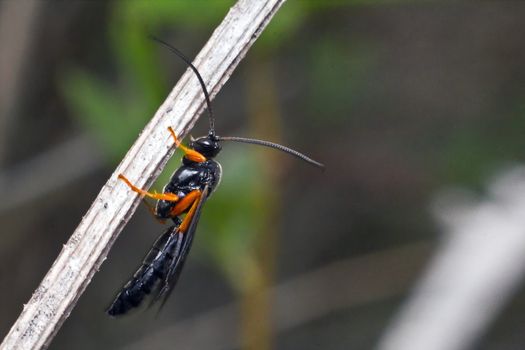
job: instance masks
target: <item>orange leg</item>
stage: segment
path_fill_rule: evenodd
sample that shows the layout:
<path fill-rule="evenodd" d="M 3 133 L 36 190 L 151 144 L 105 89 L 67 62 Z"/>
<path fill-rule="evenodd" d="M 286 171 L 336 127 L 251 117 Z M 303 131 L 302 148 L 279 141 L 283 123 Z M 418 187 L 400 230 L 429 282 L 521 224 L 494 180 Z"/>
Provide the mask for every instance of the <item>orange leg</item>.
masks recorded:
<path fill-rule="evenodd" d="M 192 219 L 198 206 L 199 200 L 202 194 L 200 191 L 196 190 L 189 193 L 191 193 L 196 192 L 195 196 L 194 194 L 193 202 L 190 209 L 184 218 L 180 226 L 179 227 L 179 232 L 184 233 L 186 233 L 192 221 Z"/>
<path fill-rule="evenodd" d="M 144 190 L 138 188 L 131 183 L 124 175 L 120 174 L 119 173 L 118 178 L 125 182 L 131 189 L 133 191 L 140 194 L 141 195 L 149 197 L 154 199 L 167 201 L 176 202 L 180 199 L 179 198 L 178 196 L 172 193 L 151 193 Z"/>
<path fill-rule="evenodd" d="M 194 190 L 190 192 L 178 202 L 177 203 L 170 212 L 170 217 L 173 217 L 178 216 L 185 212 L 196 200 L 198 200 L 202 192 L 198 190 Z"/>
<path fill-rule="evenodd" d="M 207 160 L 202 154 L 181 144 L 181 142 L 177 137 L 174 131 L 171 127 L 168 127 L 169 132 L 170 132 L 174 139 L 175 145 L 183 151 L 186 158 L 194 162 L 199 162 L 197 163 L 203 162 Z"/>

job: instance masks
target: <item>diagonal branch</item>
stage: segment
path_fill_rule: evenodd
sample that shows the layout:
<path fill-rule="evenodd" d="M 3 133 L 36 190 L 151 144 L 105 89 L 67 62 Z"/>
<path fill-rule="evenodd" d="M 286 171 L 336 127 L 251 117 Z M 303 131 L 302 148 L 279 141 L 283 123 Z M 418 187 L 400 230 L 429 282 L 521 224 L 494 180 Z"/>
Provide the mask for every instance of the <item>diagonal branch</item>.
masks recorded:
<path fill-rule="evenodd" d="M 48 346 L 103 261 L 116 238 L 131 216 L 139 203 L 139 197 L 127 189 L 126 185 L 117 180 L 117 173 L 125 173 L 130 180 L 142 187 L 148 187 L 158 175 L 173 152 L 172 140 L 167 130 L 168 126 L 172 126 L 178 135 L 184 136 L 196 121 L 204 108 L 204 97 L 196 77 L 188 69 L 140 135 L 118 167 L 103 187 L 92 205 L 27 304 L 1 345 L 0 349 L 40 349 Z M 194 65 L 198 68 L 213 98 L 228 79 L 237 65 L 285 0 L 240 0 L 231 9 L 194 61 Z"/>

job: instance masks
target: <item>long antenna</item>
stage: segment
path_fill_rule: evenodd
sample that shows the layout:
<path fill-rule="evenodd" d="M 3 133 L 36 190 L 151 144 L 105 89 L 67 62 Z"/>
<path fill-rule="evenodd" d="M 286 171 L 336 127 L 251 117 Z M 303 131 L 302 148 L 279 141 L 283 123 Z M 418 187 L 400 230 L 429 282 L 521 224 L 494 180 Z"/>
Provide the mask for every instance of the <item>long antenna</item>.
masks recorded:
<path fill-rule="evenodd" d="M 166 42 L 151 35 L 149 37 L 153 40 L 165 46 L 185 62 L 193 71 L 196 75 L 202 88 L 205 98 L 209 115 L 210 126 L 209 135 L 211 139 L 219 141 L 231 141 L 252 144 L 263 146 L 276 149 L 289 154 L 317 167 L 324 169 L 324 165 L 316 161 L 297 151 L 279 144 L 268 141 L 241 137 L 220 137 L 215 134 L 214 121 L 214 117 L 210 99 L 206 86 L 198 70 L 184 54 L 177 49 Z"/>
<path fill-rule="evenodd" d="M 181 52 L 177 49 L 166 42 L 151 35 L 150 34 L 149 38 L 163 45 L 173 52 L 187 64 L 193 71 L 196 74 L 205 96 L 207 107 L 209 115 L 210 127 L 209 134 L 212 139 L 216 139 L 215 129 L 214 128 L 214 117 L 210 99 L 206 86 L 198 70 L 186 56 Z"/>
<path fill-rule="evenodd" d="M 295 150 L 279 144 L 268 141 L 248 138 L 240 137 L 222 137 L 218 136 L 217 139 L 219 141 L 231 141 L 252 144 L 259 145 L 267 147 L 276 149 L 289 154 L 298 158 L 310 164 L 323 169 L 325 168 L 324 164 L 318 162 Z"/>

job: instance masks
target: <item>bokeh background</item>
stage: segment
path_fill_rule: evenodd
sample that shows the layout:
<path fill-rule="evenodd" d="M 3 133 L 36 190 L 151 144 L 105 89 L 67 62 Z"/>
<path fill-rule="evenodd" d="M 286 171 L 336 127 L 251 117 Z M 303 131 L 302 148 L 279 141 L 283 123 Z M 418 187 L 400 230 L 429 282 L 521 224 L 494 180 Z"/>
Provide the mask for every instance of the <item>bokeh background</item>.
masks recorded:
<path fill-rule="evenodd" d="M 49 348 L 53 349 L 388 349 L 383 340 L 399 320 L 404 307 L 418 291 L 413 289 L 443 248 L 447 227 L 439 222 L 438 198 L 452 187 L 483 201 L 494 176 L 525 159 L 525 44 L 525 5 L 519 2 L 464 3 L 393 1 L 315 1 L 291 0 L 285 4 L 214 101 L 218 134 L 258 137 L 291 146 L 327 164 L 325 173 L 272 150 L 245 145 L 227 144 L 218 159 L 225 169 L 222 184 L 206 206 L 188 264 L 176 289 L 160 315 L 149 309 L 115 321 L 103 312 L 163 229 L 142 207 L 137 211 Z M 0 7 L 0 333 L 6 334 L 103 184 L 186 67 L 168 51 L 147 39 L 147 34 L 157 35 L 194 58 L 234 1 L 1 1 Z M 525 289 L 520 284 L 522 274 L 519 270 L 511 275 L 513 288 L 501 294 L 496 308 L 481 304 L 479 310 L 490 309 L 486 323 L 463 345 L 449 349 L 521 349 L 525 347 Z M 180 161 L 177 153 L 153 188 L 160 190 Z M 207 121 L 203 118 L 192 132 L 195 137 L 206 133 Z M 428 300 L 440 299 L 438 290 Z"/>

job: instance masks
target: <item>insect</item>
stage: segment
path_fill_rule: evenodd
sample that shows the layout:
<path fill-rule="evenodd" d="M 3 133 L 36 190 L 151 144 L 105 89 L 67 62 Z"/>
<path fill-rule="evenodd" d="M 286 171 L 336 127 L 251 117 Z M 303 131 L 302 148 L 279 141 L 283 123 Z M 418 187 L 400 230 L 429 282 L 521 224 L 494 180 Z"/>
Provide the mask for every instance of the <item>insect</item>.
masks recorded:
<path fill-rule="evenodd" d="M 220 164 L 214 159 L 221 150 L 221 142 L 232 141 L 259 145 L 276 149 L 292 155 L 315 166 L 323 168 L 322 164 L 290 148 L 268 141 L 239 137 L 222 137 L 215 133 L 213 112 L 208 91 L 199 72 L 187 57 L 178 50 L 160 39 L 152 38 L 172 51 L 190 67 L 197 77 L 204 93 L 208 111 L 210 127 L 208 135 L 190 141 L 189 147 L 183 146 L 171 127 L 167 128 L 174 140 L 174 144 L 183 151 L 182 165 L 175 171 L 162 193 L 151 193 L 136 187 L 122 173 L 118 177 L 128 185 L 131 190 L 143 196 L 157 200 L 155 208 L 149 207 L 153 214 L 161 221 L 172 220 L 173 224 L 158 238 L 144 259 L 141 265 L 131 278 L 122 288 L 106 312 L 112 316 L 122 315 L 139 306 L 148 295 L 152 296 L 151 304 L 160 301 L 161 308 L 166 301 L 178 280 L 192 244 L 203 206 L 220 182 L 222 171 Z"/>

